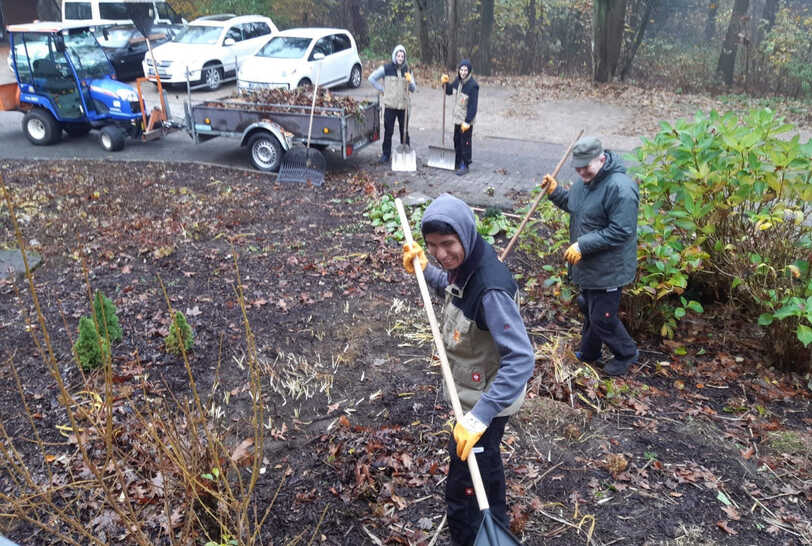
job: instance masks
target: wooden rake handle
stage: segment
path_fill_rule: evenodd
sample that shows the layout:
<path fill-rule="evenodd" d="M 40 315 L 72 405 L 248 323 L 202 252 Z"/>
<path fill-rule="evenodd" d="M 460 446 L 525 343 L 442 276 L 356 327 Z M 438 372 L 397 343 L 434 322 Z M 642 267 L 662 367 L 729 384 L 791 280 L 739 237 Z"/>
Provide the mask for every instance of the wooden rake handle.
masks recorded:
<path fill-rule="evenodd" d="M 456 419 L 459 423 L 463 416 L 463 412 L 444 346 L 428 289 L 419 258 L 415 258 L 413 264 L 415 273 L 420 289 L 425 310 L 429 320 L 433 337 L 441 363 L 441 368 L 447 391 L 449 395 Z M 469 470 L 471 475 L 478 504 L 481 511 L 488 510 L 489 505 L 475 455 L 472 449 L 467 459 Z M 398 197 L 395 202 L 401 222 L 401 226 L 407 243 L 411 245 L 414 241 L 402 201 Z"/>
<path fill-rule="evenodd" d="M 500 256 L 499 259 L 503 262 L 511 251 L 530 218 L 537 208 L 542 198 L 547 194 L 543 189 L 539 194 L 526 214 L 516 232 Z M 551 175 L 554 179 L 558 174 L 574 146 L 576 142 L 580 139 L 584 131 L 582 129 L 571 143 Z"/>

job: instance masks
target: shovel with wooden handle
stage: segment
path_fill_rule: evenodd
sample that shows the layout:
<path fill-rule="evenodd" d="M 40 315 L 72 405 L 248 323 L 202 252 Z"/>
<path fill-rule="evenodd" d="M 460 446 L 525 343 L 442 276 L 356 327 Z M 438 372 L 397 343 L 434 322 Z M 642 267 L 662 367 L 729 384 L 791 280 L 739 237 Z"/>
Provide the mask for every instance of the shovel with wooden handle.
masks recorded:
<path fill-rule="evenodd" d="M 442 137 L 441 135 L 442 146 L 440 147 L 429 145 L 429 158 L 426 166 L 448 170 L 456 170 L 456 154 L 454 148 L 445 148 L 446 102 L 447 95 L 446 90 L 447 84 L 443 84 L 441 89 L 443 95 L 442 118 Z"/>
<path fill-rule="evenodd" d="M 511 546 L 521 544 L 504 525 L 499 519 L 494 519 L 491 513 L 484 486 L 473 449 L 467 459 L 469 471 L 471 476 L 478 505 L 482 513 L 483 519 L 476 536 L 473 546 Z M 419 286 L 425 310 L 429 320 L 434 340 L 440 360 L 442 373 L 457 422 L 463 418 L 463 412 L 446 353 L 424 275 L 418 258 L 414 258 L 413 264 L 415 273 Z M 411 245 L 414 241 L 402 201 L 398 197 L 395 201 L 406 242 Z"/>
<path fill-rule="evenodd" d="M 523 219 L 519 227 L 509 242 L 507 246 L 499 257 L 500 261 L 503 261 L 511 251 L 514 245 L 525 226 L 545 195 L 547 195 L 546 191 L 542 190 L 537 197 Z M 574 146 L 576 142 L 580 139 L 584 131 L 582 129 L 571 143 L 563 156 L 552 173 L 552 177 L 555 178 L 558 174 Z"/>

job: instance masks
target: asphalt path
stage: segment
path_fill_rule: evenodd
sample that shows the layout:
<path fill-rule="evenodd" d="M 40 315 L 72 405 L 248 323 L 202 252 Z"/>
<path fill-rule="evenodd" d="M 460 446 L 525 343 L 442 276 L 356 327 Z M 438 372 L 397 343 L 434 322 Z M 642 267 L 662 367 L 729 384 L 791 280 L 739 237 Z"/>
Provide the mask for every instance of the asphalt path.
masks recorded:
<path fill-rule="evenodd" d="M 388 166 L 377 164 L 381 143 L 374 143 L 346 161 L 334 154 L 327 153 L 328 171 L 342 173 L 358 168 L 370 169 L 379 180 L 394 190 L 404 189 L 408 192 L 418 192 L 433 197 L 443 192 L 453 193 L 474 205 L 513 208 L 516 194 L 530 191 L 544 174 L 553 170 L 565 148 L 559 143 L 547 142 L 534 137 L 522 138 L 521 131 L 506 131 L 497 117 L 485 118 L 474 127 L 474 164 L 469 175 L 458 177 L 452 172 L 425 167 L 429 154 L 428 146 L 441 144 L 441 118 L 434 103 L 435 88 L 419 89 L 413 100 L 417 106 L 410 122 L 411 139 L 418 158 L 418 171 L 414 173 L 392 173 Z M 123 151 L 112 153 L 104 151 L 98 143 L 98 134 L 95 130 L 87 136 L 75 138 L 65 136 L 59 144 L 48 146 L 34 146 L 26 139 L 21 128 L 22 114 L 18 112 L 0 112 L 0 159 L 85 159 L 128 161 L 186 161 L 208 163 L 240 169 L 251 169 L 247 149 L 239 147 L 237 139 L 218 138 L 196 145 L 185 130 L 179 130 L 157 140 L 147 142 L 128 140 Z M 171 118 L 182 118 L 187 95 L 184 88 L 172 88 L 167 93 Z M 233 95 L 233 82 L 216 91 L 192 91 L 192 103 Z M 339 88 L 332 92 L 374 99 L 376 91 L 365 81 L 360 89 Z M 487 110 L 497 111 L 486 102 L 508 100 L 503 90 L 482 91 Z M 148 108 L 158 103 L 157 89 L 148 83 L 142 87 Z M 444 145 L 454 148 L 449 134 Z M 0 82 L 9 81 L 8 75 L 4 74 Z M 398 142 L 397 131 L 394 144 Z"/>

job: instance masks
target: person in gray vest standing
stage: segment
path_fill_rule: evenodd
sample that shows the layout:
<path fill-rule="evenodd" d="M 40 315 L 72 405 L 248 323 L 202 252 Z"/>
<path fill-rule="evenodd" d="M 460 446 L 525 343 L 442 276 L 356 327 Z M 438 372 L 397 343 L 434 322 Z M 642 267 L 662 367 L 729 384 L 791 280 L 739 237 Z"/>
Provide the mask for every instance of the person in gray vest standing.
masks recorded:
<path fill-rule="evenodd" d="M 626 170 L 617 154 L 604 149 L 599 139 L 594 137 L 583 137 L 574 145 L 572 164 L 580 178 L 566 190 L 549 174 L 545 175 L 541 187 L 557 207 L 570 214 L 570 245 L 563 256 L 570 265 L 570 274 L 574 283 L 580 287 L 585 307 L 585 316 L 580 350 L 575 353 L 581 361 L 601 366 L 600 357 L 603 343 L 615 356 L 603 367 L 607 375 L 618 376 L 625 374 L 639 356 L 637 346 L 618 317 L 622 287 L 634 281 L 637 269 L 637 224 L 639 197 L 637 183 L 626 174 Z"/>
<path fill-rule="evenodd" d="M 416 83 L 408 65 L 406 61 L 406 51 L 403 45 L 397 45 L 392 52 L 392 62 L 382 66 L 370 74 L 367 81 L 383 95 L 384 113 L 384 134 L 382 154 L 380 158 L 381 163 L 390 162 L 392 139 L 395 121 L 397 118 L 400 132 L 400 143 L 410 145 L 408 128 L 404 127 L 405 113 L 409 99 L 408 92 L 416 91 Z M 383 78 L 383 85 L 378 82 Z"/>
<path fill-rule="evenodd" d="M 534 351 L 519 311 L 517 285 L 510 271 L 498 258 L 495 251 L 477 232 L 473 212 L 462 200 L 444 193 L 427 206 L 422 219 L 421 230 L 430 254 L 434 256 L 441 267 L 429 264 L 421 247 L 416 243 L 403 246 L 403 264 L 408 273 L 414 273 L 414 258 L 418 257 L 428 285 L 445 299 L 441 334 L 464 415 L 455 426 L 448 445 L 450 459 L 445 491 L 450 535 L 455 546 L 471 546 L 482 519 L 473 490 L 473 485 L 466 461 L 473 448 L 476 455 L 492 514 L 508 527 L 505 475 L 500 450 L 500 443 L 509 417 L 517 412 L 524 401 L 527 383 L 534 369 L 535 360 Z"/>
<path fill-rule="evenodd" d="M 472 139 L 473 127 L 478 109 L 478 97 L 479 87 L 472 75 L 473 69 L 470 60 L 464 59 L 459 64 L 457 77 L 450 84 L 448 74 L 441 75 L 440 83 L 444 86 L 447 95 L 454 95 L 454 105 L 453 109 L 455 160 L 456 174 L 460 176 L 467 174 L 472 161 Z"/>

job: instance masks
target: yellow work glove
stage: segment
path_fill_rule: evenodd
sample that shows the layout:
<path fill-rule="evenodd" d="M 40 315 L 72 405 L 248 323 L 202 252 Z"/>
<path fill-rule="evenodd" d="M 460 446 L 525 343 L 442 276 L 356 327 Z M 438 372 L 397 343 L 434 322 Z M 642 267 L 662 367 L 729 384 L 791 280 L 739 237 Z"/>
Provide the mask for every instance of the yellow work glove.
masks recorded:
<path fill-rule="evenodd" d="M 541 183 L 541 188 L 549 195 L 554 192 L 557 187 L 558 187 L 558 183 L 556 179 L 550 174 L 546 174 L 543 179 Z"/>
<path fill-rule="evenodd" d="M 441 85 L 445 85 L 446 84 L 449 82 L 449 76 L 446 74 L 442 74 L 440 80 Z"/>
<path fill-rule="evenodd" d="M 465 132 L 469 130 L 471 126 L 469 123 L 465 122 L 464 121 L 461 125 L 461 132 Z"/>
<path fill-rule="evenodd" d="M 464 461 L 467 460 L 471 450 L 481 437 L 487 428 L 487 426 L 469 412 L 455 425 L 453 432 L 454 438 L 457 445 L 456 452 L 459 458 Z"/>
<path fill-rule="evenodd" d="M 405 80 L 409 83 L 413 82 L 412 81 L 412 74 L 407 72 L 404 76 Z"/>
<path fill-rule="evenodd" d="M 415 272 L 413 263 L 415 257 L 419 258 L 419 263 L 421 267 L 421 270 L 425 270 L 428 264 L 428 261 L 424 252 L 424 251 L 420 245 L 416 243 L 408 244 L 409 243 L 403 245 L 403 253 L 402 257 L 403 265 L 407 272 L 411 274 Z"/>
<path fill-rule="evenodd" d="M 578 243 L 576 242 L 571 245 L 565 252 L 564 257 L 566 261 L 573 265 L 577 264 L 581 260 L 582 256 Z"/>

